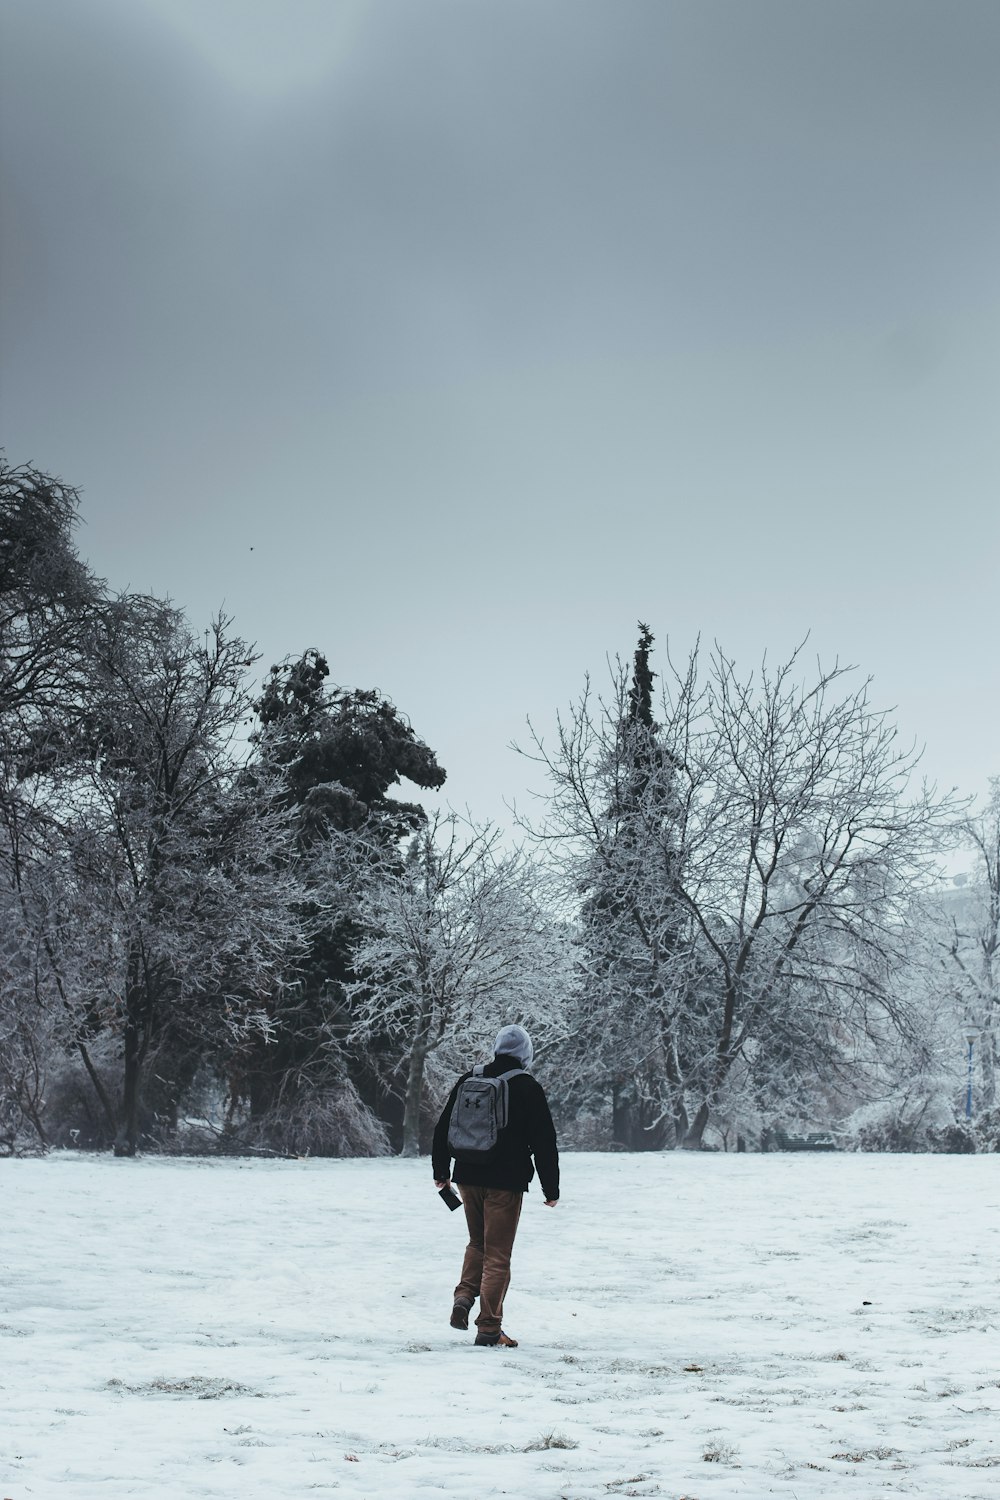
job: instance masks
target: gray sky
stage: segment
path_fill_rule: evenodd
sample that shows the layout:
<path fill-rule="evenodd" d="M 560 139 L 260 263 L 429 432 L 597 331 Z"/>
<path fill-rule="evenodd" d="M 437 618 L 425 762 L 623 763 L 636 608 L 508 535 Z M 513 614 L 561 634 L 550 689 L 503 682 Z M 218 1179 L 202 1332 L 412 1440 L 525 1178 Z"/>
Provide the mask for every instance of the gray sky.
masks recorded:
<path fill-rule="evenodd" d="M 682 655 L 700 631 L 750 667 L 764 648 L 779 658 L 811 630 L 810 652 L 860 663 L 940 781 L 977 793 L 1000 768 L 997 605 L 1000 552 L 1000 5 L 992 0 L 65 0 L 3 0 L 3 437 L 10 462 L 31 460 L 84 490 L 83 552 L 112 584 L 168 593 L 202 622 L 223 602 L 269 662 L 315 644 L 328 654 L 334 680 L 388 692 L 450 771 L 445 799 L 495 817 L 532 775 L 505 747 L 529 714 L 544 726 L 609 652 L 631 653 L 639 617 Z"/>

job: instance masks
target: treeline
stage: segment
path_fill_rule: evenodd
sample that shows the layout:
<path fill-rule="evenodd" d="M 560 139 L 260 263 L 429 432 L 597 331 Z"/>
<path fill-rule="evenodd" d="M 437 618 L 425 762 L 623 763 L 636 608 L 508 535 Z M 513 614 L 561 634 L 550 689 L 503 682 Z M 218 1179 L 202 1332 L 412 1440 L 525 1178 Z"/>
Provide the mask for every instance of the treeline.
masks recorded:
<path fill-rule="evenodd" d="M 667 669 L 657 692 L 649 630 L 600 696 L 588 687 L 548 737 L 528 746 L 549 780 L 548 814 L 513 845 L 498 832 L 405 800 L 401 782 L 427 792 L 443 786 L 446 772 L 400 711 L 377 692 L 336 686 L 316 649 L 275 666 L 261 683 L 256 656 L 224 617 L 199 633 L 170 602 L 111 590 L 81 563 L 74 544 L 77 492 L 32 468 L 0 467 L 0 1153 L 76 1144 L 131 1155 L 140 1149 L 329 1154 L 418 1153 L 455 1069 L 507 1018 L 530 1026 L 567 1142 L 599 1149 L 754 1145 L 825 1127 L 842 1143 L 889 1149 L 996 1149 L 1000 791 L 980 814 L 915 783 L 916 758 L 842 668 L 804 679 L 798 658 L 745 679 L 722 652 Z M 935 859 L 959 840 L 972 850 L 975 874 L 960 890 L 942 891 Z"/>
<path fill-rule="evenodd" d="M 2 469 L 0 479 L 0 1145 L 9 1152 L 31 1143 L 110 1147 L 123 1156 L 154 1145 L 333 1154 L 419 1149 L 434 1096 L 458 1055 L 447 1051 L 512 1009 L 535 1015 L 533 984 L 552 964 L 537 942 L 546 921 L 522 856 L 502 850 L 495 830 L 474 828 L 393 794 L 403 780 L 425 791 L 442 786 L 446 772 L 399 711 L 376 692 L 332 687 L 326 660 L 315 649 L 273 668 L 261 688 L 254 653 L 223 617 L 201 634 L 167 601 L 112 593 L 81 564 L 73 545 L 79 498 L 72 489 L 32 469 Z"/>

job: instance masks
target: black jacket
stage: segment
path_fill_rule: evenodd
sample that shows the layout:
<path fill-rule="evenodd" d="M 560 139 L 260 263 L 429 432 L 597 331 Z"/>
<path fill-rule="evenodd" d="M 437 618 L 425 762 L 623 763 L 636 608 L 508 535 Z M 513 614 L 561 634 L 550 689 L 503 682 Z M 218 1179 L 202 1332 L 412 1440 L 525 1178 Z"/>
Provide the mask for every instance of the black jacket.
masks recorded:
<path fill-rule="evenodd" d="M 461 1083 L 471 1075 L 467 1071 L 456 1083 L 435 1128 L 432 1151 L 434 1181 L 444 1181 L 453 1176 L 456 1183 L 518 1191 L 526 1191 L 536 1168 L 545 1200 L 554 1200 L 559 1198 L 559 1164 L 555 1130 L 543 1089 L 530 1074 L 522 1074 L 508 1081 L 508 1123 L 499 1137 L 497 1157 L 488 1163 L 457 1163 L 452 1175 L 448 1132 L 453 1106 Z M 484 1075 L 494 1077 L 521 1066 L 515 1057 L 500 1055 L 484 1068 Z"/>

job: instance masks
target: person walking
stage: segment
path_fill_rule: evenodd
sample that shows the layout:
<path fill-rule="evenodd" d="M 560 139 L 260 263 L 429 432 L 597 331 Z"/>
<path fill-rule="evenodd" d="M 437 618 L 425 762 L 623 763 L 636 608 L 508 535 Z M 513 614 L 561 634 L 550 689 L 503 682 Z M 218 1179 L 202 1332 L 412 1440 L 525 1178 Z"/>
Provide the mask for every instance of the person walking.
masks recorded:
<path fill-rule="evenodd" d="M 452 1185 L 451 1160 L 455 1159 L 454 1182 L 460 1187 L 469 1235 L 460 1280 L 455 1289 L 450 1325 L 465 1331 L 477 1297 L 480 1305 L 475 1343 L 482 1346 L 517 1347 L 517 1342 L 502 1329 L 504 1301 L 509 1286 L 511 1255 L 524 1195 L 537 1170 L 546 1207 L 555 1207 L 559 1200 L 559 1166 L 556 1133 L 542 1086 L 528 1073 L 534 1052 L 528 1032 L 517 1024 L 502 1027 L 495 1040 L 493 1061 L 462 1075 L 456 1083 L 438 1121 L 433 1137 L 432 1164 L 435 1186 L 439 1191 Z M 451 1130 L 453 1113 L 461 1092 L 465 1104 L 472 1105 L 474 1090 L 462 1091 L 467 1081 L 478 1077 L 499 1081 L 487 1090 L 479 1085 L 479 1096 L 489 1094 L 488 1105 L 506 1103 L 506 1120 L 498 1119 L 495 1143 L 489 1150 L 462 1150 L 462 1132 Z M 471 1109 L 478 1125 L 478 1106 Z"/>

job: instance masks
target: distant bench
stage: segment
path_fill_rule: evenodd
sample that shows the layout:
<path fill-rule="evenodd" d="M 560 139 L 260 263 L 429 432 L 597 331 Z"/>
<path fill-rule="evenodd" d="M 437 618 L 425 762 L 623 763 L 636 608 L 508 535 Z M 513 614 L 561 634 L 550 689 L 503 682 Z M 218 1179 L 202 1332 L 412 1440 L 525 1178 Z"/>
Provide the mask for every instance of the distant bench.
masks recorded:
<path fill-rule="evenodd" d="M 837 1143 L 828 1133 L 814 1132 L 803 1135 L 794 1135 L 787 1132 L 780 1127 L 769 1127 L 762 1133 L 760 1146 L 761 1152 L 782 1151 L 839 1151 Z"/>

